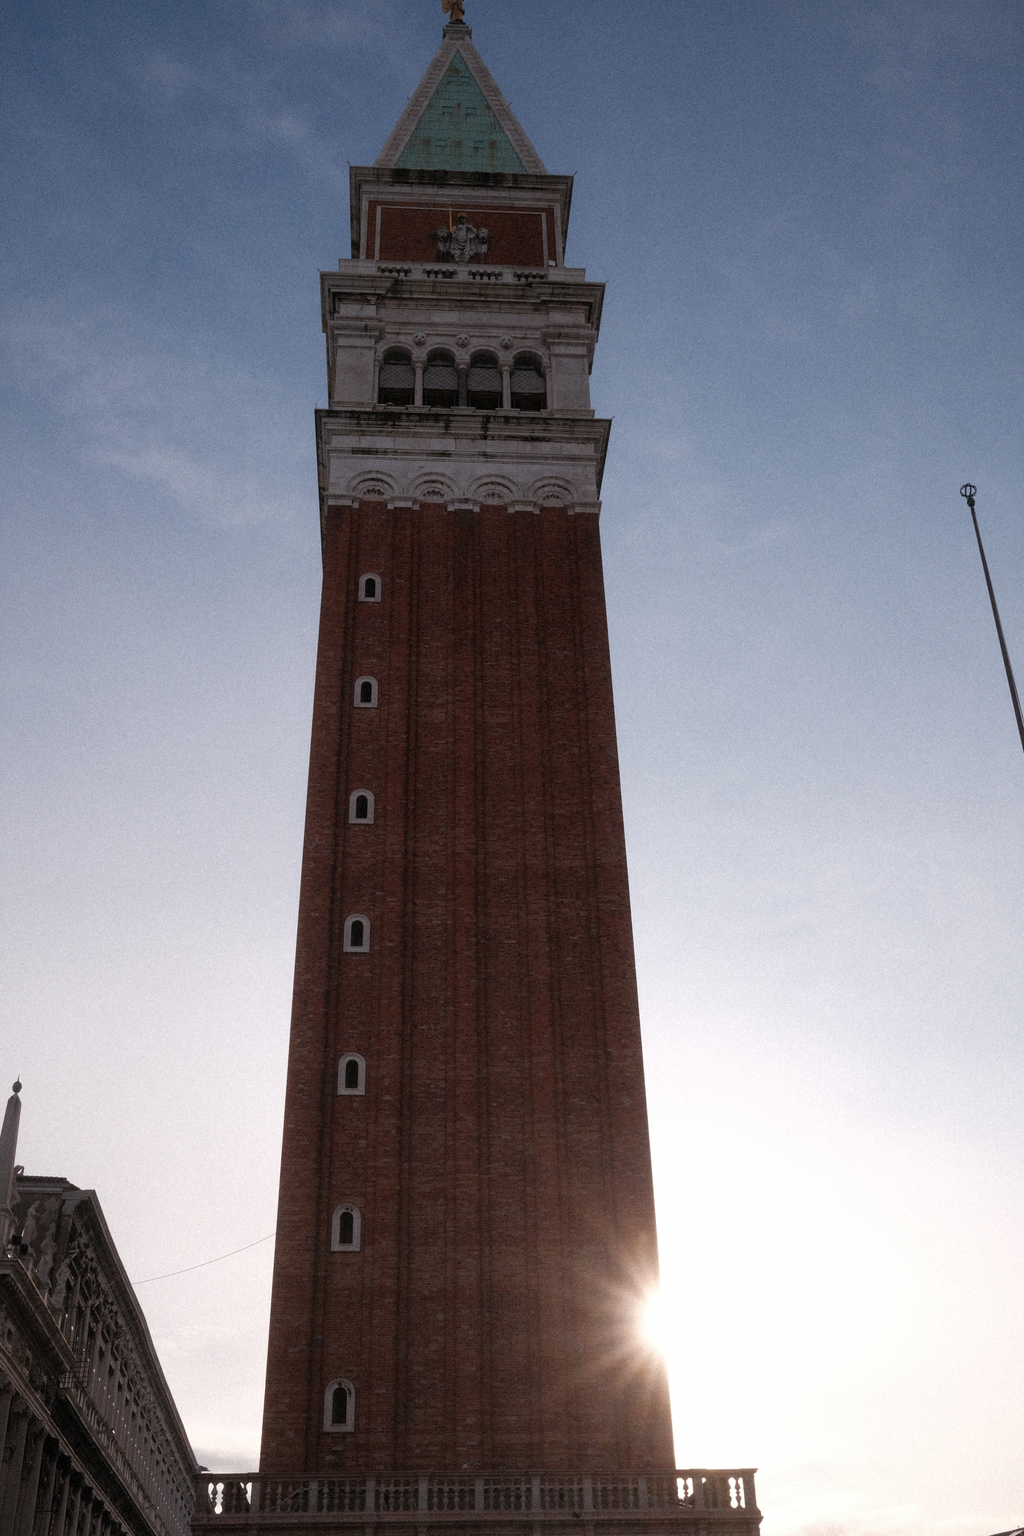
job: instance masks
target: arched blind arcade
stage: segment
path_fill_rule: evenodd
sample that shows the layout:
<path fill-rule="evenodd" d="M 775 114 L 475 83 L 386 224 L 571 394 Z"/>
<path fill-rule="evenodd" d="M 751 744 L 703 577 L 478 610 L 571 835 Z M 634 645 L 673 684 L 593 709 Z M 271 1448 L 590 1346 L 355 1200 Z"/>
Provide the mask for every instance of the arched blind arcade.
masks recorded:
<path fill-rule="evenodd" d="M 493 354 L 483 352 L 472 355 L 468 373 L 468 404 L 472 407 L 483 410 L 493 410 L 500 409 L 502 405 L 502 380 L 500 366 L 498 360 Z"/>
<path fill-rule="evenodd" d="M 424 370 L 423 381 L 423 402 L 425 406 L 452 408 L 457 404 L 458 394 L 458 375 L 454 357 L 449 351 L 435 350 L 429 354 Z"/>
<path fill-rule="evenodd" d="M 543 369 L 540 360 L 528 353 L 515 358 L 511 378 L 511 393 L 513 409 L 532 411 L 546 409 L 546 387 Z"/>
<path fill-rule="evenodd" d="M 398 406 L 413 405 L 415 394 L 415 375 L 410 353 L 399 349 L 390 349 L 385 354 L 379 369 L 378 403 Z"/>

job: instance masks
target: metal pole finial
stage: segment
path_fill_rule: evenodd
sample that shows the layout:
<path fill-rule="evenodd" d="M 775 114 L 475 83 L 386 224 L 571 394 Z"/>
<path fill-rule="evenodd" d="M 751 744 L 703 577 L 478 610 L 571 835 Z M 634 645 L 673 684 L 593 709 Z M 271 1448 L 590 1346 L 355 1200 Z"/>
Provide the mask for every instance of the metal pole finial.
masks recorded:
<path fill-rule="evenodd" d="M 1006 644 L 989 569 L 983 545 L 975 507 L 976 486 L 967 481 L 961 488 L 960 494 L 965 498 L 971 513 L 984 572 L 1001 652 L 1022 747 L 1024 750 L 1024 715 L 1022 711 L 1008 650 Z"/>

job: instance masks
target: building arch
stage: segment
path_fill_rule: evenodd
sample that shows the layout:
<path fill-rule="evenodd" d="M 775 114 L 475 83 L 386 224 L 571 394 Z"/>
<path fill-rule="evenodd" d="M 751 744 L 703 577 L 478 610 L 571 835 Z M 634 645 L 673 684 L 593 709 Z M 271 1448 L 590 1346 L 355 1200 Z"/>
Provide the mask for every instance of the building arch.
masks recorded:
<path fill-rule="evenodd" d="M 353 1432 L 355 1425 L 355 1390 L 351 1381 L 344 1378 L 336 1378 L 327 1385 L 324 1396 L 324 1415 L 323 1426 L 325 1432 L 336 1433 Z"/>
<path fill-rule="evenodd" d="M 410 352 L 403 348 L 390 347 L 386 350 L 379 364 L 377 404 L 400 406 L 413 405 L 415 396 L 415 371 Z"/>
<path fill-rule="evenodd" d="M 333 1213 L 331 1235 L 331 1250 L 337 1252 L 358 1252 L 361 1248 L 361 1212 L 356 1204 L 346 1203 L 337 1207 Z"/>
<path fill-rule="evenodd" d="M 457 498 L 460 493 L 454 482 L 448 477 L 429 472 L 415 477 L 410 486 L 410 497 L 415 500 L 428 503 L 447 503 Z"/>
<path fill-rule="evenodd" d="M 344 926 L 344 951 L 348 953 L 368 953 L 370 948 L 370 924 L 368 918 L 361 914 L 354 914 L 347 917 Z"/>
<path fill-rule="evenodd" d="M 539 411 L 547 408 L 547 391 L 544 367 L 540 358 L 534 353 L 524 352 L 517 355 L 514 359 L 511 376 L 511 400 L 513 409 L 524 411 Z"/>
<path fill-rule="evenodd" d="M 470 407 L 482 410 L 501 410 L 503 398 L 501 365 L 496 355 L 488 351 L 473 352 L 470 359 L 467 383 L 467 400 Z"/>
<path fill-rule="evenodd" d="M 552 506 L 569 507 L 575 504 L 577 496 L 572 485 L 568 481 L 548 476 L 534 482 L 530 487 L 529 499 L 536 502 L 541 506 Z"/>
<path fill-rule="evenodd" d="M 451 409 L 458 404 L 458 371 L 454 354 L 449 349 L 435 348 L 429 353 L 424 367 L 423 382 L 423 406 Z"/>
<path fill-rule="evenodd" d="M 373 825 L 375 820 L 375 797 L 371 791 L 364 789 L 357 789 L 349 796 L 349 823 L 357 825 Z"/>
<path fill-rule="evenodd" d="M 366 1062 L 359 1053 L 347 1052 L 339 1059 L 338 1074 L 338 1086 L 337 1091 L 339 1096 L 365 1096 Z"/>

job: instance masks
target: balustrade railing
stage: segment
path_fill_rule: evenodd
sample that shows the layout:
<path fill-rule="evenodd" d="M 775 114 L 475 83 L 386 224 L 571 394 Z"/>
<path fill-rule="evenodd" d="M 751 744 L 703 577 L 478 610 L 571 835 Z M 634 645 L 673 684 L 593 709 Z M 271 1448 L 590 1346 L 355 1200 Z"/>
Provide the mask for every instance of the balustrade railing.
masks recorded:
<path fill-rule="evenodd" d="M 546 281 L 550 275 L 549 271 L 542 268 L 491 267 L 464 263 L 433 263 L 377 262 L 377 270 L 380 275 L 400 279 L 423 279 L 433 281 L 446 281 L 461 280 L 480 283 L 512 283 L 523 284 Z"/>
<path fill-rule="evenodd" d="M 415 1515 L 419 1524 L 457 1516 L 522 1514 L 544 1523 L 564 1518 L 600 1521 L 628 1514 L 709 1518 L 758 1520 L 752 1469 L 726 1470 L 693 1469 L 641 1474 L 396 1474 L 318 1478 L 286 1478 L 246 1474 L 203 1474 L 199 1481 L 195 1525 L 241 1515 L 250 1523 L 255 1518 L 341 1516 L 384 1518 Z"/>

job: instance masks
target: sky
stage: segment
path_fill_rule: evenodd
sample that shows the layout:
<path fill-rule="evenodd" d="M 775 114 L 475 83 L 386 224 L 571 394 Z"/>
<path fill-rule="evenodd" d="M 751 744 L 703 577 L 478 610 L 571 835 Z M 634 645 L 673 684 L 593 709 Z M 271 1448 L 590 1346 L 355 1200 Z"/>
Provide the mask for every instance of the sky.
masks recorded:
<path fill-rule="evenodd" d="M 576 175 L 567 260 L 609 285 L 591 390 L 598 414 L 614 418 L 601 520 L 663 1266 L 659 1314 L 672 1382 L 679 1466 L 755 1466 L 765 1536 L 988 1536 L 1024 1522 L 1024 1096 L 1021 908 L 1024 895 L 1024 764 L 961 482 L 972 479 L 1009 647 L 1024 675 L 1024 280 L 1024 4 L 1015 0 L 648 0 L 466 0 L 475 42 L 550 170 Z M 20 1161 L 97 1191 L 201 1462 L 250 1469 L 257 1455 L 296 912 L 320 579 L 313 407 L 327 403 L 317 272 L 348 254 L 348 166 L 374 160 L 441 40 L 436 0 L 95 0 L 78 5 L 2 0 L 2 199 L 0 666 L 0 1070 L 24 1080 Z"/>

